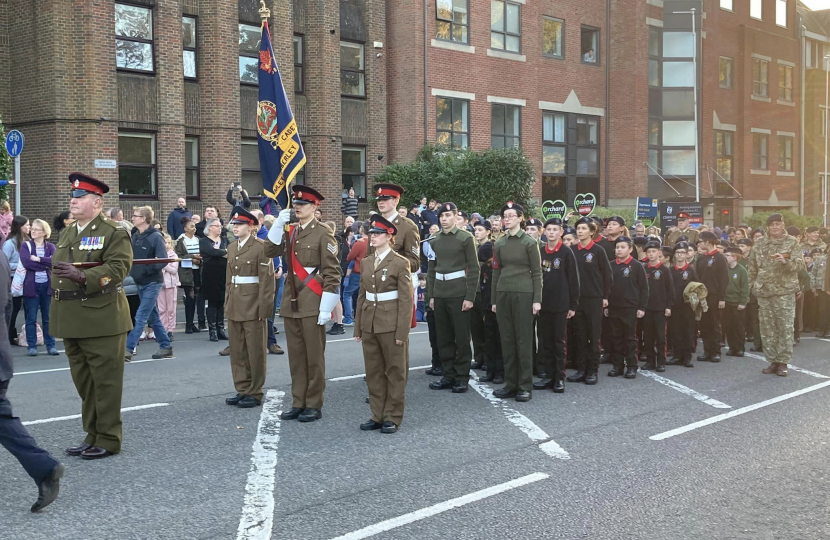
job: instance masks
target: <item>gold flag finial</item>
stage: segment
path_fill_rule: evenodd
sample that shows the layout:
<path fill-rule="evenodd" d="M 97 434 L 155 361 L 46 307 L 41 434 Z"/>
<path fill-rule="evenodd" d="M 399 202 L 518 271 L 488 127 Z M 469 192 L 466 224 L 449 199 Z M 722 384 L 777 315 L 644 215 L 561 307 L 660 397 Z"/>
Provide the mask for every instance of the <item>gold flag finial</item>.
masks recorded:
<path fill-rule="evenodd" d="M 262 19 L 266 19 L 270 18 L 270 10 L 266 7 L 266 3 L 265 0 L 260 0 L 261 8 L 260 6 L 259 12 L 260 16 Z"/>

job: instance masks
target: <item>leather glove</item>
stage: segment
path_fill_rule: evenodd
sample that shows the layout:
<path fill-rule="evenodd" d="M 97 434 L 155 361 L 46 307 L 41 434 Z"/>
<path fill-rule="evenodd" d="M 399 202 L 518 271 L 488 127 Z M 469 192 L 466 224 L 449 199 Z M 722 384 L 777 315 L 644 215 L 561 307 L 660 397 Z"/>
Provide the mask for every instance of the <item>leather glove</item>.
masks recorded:
<path fill-rule="evenodd" d="M 81 270 L 70 263 L 62 262 L 53 263 L 53 268 L 52 273 L 58 277 L 68 279 L 82 286 L 85 286 L 86 280 L 85 273 Z"/>

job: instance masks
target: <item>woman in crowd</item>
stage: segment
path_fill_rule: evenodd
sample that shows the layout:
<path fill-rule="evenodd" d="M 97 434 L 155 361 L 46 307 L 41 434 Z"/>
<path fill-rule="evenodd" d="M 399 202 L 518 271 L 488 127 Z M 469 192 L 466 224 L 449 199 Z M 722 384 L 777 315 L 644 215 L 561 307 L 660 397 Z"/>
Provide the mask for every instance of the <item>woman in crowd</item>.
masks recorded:
<path fill-rule="evenodd" d="M 218 218 L 210 218 L 205 225 L 206 237 L 200 240 L 200 254 L 202 258 L 201 272 L 203 297 L 207 300 L 207 317 L 210 341 L 227 340 L 224 325 L 224 305 L 228 239 L 222 235 L 222 225 Z"/>
<path fill-rule="evenodd" d="M 177 257 L 183 259 L 178 269 L 178 277 L 184 292 L 185 312 L 185 334 L 199 333 L 200 329 L 194 323 L 194 319 L 196 304 L 196 299 L 200 291 L 201 283 L 201 273 L 200 266 L 201 260 L 199 238 L 195 236 L 196 229 L 195 222 L 185 217 L 181 219 L 185 231 L 176 244 L 175 251 Z"/>
<path fill-rule="evenodd" d="M 59 234 L 64 229 L 69 225 L 76 221 L 71 217 L 71 213 L 68 211 L 64 211 L 59 214 L 53 219 L 53 228 L 55 232 Z"/>
<path fill-rule="evenodd" d="M 28 351 L 29 356 L 37 356 L 37 329 L 36 325 L 38 308 L 41 313 L 41 327 L 48 354 L 55 356 L 59 354 L 55 347 L 55 339 L 49 334 L 49 320 L 51 296 L 51 258 L 55 251 L 55 245 L 47 241 L 51 234 L 51 228 L 46 222 L 40 219 L 34 219 L 30 228 L 31 241 L 21 243 L 19 251 L 20 262 L 27 271 L 23 287 L 23 298 L 26 322 L 25 326 Z"/>
<path fill-rule="evenodd" d="M 162 324 L 167 331 L 169 340 L 173 340 L 172 334 L 176 326 L 177 289 L 180 284 L 178 277 L 179 262 L 170 262 L 162 270 L 163 280 L 162 289 L 159 293 L 157 300 L 157 305 L 159 314 Z M 173 240 L 169 234 L 165 233 L 163 235 L 167 252 L 167 258 L 176 258 L 176 253 L 173 247 Z"/>
<path fill-rule="evenodd" d="M 14 216 L 11 211 L 9 202 L 6 200 L 2 200 L 4 201 L 0 201 L 0 233 L 4 239 L 8 236 L 12 220 L 13 220 Z"/>
<path fill-rule="evenodd" d="M 24 216 L 17 216 L 13 218 L 10 228 L 9 234 L 3 244 L 2 249 L 9 262 L 10 268 L 13 276 L 16 270 L 20 260 L 19 251 L 20 247 L 25 241 L 29 240 L 29 220 Z M 22 305 L 22 296 L 12 297 L 10 294 L 10 303 L 5 307 L 9 328 L 9 339 L 11 344 L 16 345 L 18 336 L 16 325 L 17 317 Z"/>

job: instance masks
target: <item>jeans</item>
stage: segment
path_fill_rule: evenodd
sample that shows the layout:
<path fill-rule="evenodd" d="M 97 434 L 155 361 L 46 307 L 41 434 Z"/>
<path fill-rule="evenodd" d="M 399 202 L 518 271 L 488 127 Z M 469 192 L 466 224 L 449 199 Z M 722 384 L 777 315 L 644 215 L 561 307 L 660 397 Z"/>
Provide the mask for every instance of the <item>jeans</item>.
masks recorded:
<path fill-rule="evenodd" d="M 142 332 L 148 321 L 156 337 L 156 340 L 161 349 L 165 349 L 170 348 L 170 341 L 166 330 L 163 325 L 159 316 L 157 305 L 157 300 L 159 293 L 163 287 L 163 283 L 151 283 L 144 285 L 138 285 L 140 304 L 136 316 L 135 326 L 128 336 L 127 341 L 127 352 L 132 352 L 137 346 Z"/>
<path fill-rule="evenodd" d="M 13 413 L 11 403 L 6 397 L 9 381 L 1 381 L 0 386 L 0 444 L 16 457 L 30 477 L 39 482 L 47 477 L 59 463 L 45 450 L 39 447 L 18 418 Z"/>
<path fill-rule="evenodd" d="M 343 307 L 344 311 L 344 318 L 343 322 L 347 324 L 353 324 L 353 305 L 356 304 L 356 297 L 359 289 L 361 274 L 359 273 L 353 272 L 349 277 L 349 284 L 345 287 Z"/>
<path fill-rule="evenodd" d="M 28 348 L 37 348 L 37 336 L 36 325 L 38 308 L 40 308 L 41 314 L 41 326 L 44 338 L 44 342 L 48 350 L 55 348 L 55 339 L 49 333 L 49 319 L 51 298 L 48 292 L 49 283 L 35 283 L 36 297 L 24 297 L 23 300 L 25 308 L 25 329 Z"/>

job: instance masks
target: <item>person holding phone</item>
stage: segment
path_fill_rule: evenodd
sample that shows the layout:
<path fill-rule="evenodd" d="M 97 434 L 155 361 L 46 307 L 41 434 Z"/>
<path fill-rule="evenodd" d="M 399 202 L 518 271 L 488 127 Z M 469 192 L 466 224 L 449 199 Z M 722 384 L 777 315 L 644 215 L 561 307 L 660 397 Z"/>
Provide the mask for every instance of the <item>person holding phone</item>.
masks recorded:
<path fill-rule="evenodd" d="M 232 209 L 236 206 L 240 206 L 249 211 L 251 208 L 251 202 L 248 194 L 246 190 L 242 188 L 241 183 L 237 181 L 232 183 L 232 187 L 228 190 L 226 198 L 227 202 L 231 205 Z"/>

